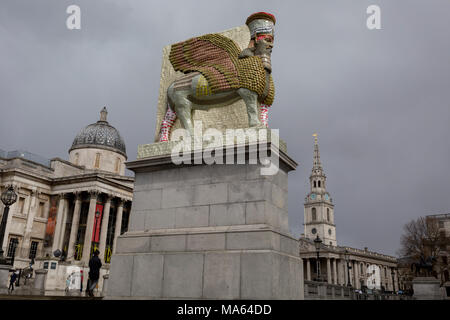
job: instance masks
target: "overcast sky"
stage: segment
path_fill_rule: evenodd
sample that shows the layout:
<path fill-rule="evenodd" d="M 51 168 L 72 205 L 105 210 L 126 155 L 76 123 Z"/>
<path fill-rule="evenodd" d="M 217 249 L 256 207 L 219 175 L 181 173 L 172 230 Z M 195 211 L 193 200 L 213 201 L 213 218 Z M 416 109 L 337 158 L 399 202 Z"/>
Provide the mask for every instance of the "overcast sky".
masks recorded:
<path fill-rule="evenodd" d="M 137 145 L 153 142 L 163 46 L 198 35 L 220 31 L 244 24 L 247 16 L 256 11 L 273 12 L 277 18 L 275 46 L 272 57 L 276 96 L 270 115 L 270 127 L 280 129 L 280 136 L 287 142 L 289 155 L 300 164 L 289 176 L 289 215 L 291 231 L 297 238 L 303 231 L 303 200 L 308 192 L 313 153 L 313 133 L 318 132 L 322 163 L 327 177 L 328 189 L 334 200 L 338 244 L 373 250 L 394 255 L 398 249 L 402 226 L 411 219 L 424 215 L 450 212 L 450 125 L 450 2 L 446 0 L 378 0 L 224 1 L 70 0 L 37 1 L 1 0 L 0 5 L 0 148 L 8 151 L 21 149 L 50 158 L 59 157 L 66 159 L 74 137 L 81 128 L 98 120 L 100 110 L 105 104 L 109 110 L 108 121 L 118 129 L 125 140 L 129 160 L 136 159 Z M 81 30 L 68 30 L 66 8 L 73 3 L 81 7 Z M 368 30 L 366 8 L 373 3 L 381 7 L 381 30 Z"/>

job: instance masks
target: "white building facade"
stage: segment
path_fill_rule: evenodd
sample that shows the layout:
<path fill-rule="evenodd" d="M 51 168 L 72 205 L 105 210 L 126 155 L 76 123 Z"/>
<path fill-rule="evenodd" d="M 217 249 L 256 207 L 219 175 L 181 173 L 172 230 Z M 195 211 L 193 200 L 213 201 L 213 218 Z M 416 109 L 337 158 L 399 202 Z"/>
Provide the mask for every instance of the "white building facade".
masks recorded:
<path fill-rule="evenodd" d="M 31 261 L 35 262 L 34 269 L 43 268 L 48 270 L 48 280 L 54 278 L 48 286 L 52 289 L 64 289 L 66 268 L 77 266 L 81 271 L 86 267 L 94 249 L 99 249 L 103 266 L 102 274 L 107 272 L 111 255 L 114 251 L 117 237 L 127 230 L 133 190 L 134 178 L 125 176 L 126 151 L 124 142 L 118 131 L 108 123 L 106 107 L 102 109 L 100 120 L 82 129 L 75 138 L 69 152 L 69 161 L 56 158 L 50 160 L 24 151 L 7 152 L 0 150 L 0 192 L 12 184 L 19 199 L 10 207 L 3 244 L 5 255 L 14 260 L 14 268 L 21 269 L 28 267 Z M 4 214 L 3 205 L 0 204 L 0 215 Z"/>

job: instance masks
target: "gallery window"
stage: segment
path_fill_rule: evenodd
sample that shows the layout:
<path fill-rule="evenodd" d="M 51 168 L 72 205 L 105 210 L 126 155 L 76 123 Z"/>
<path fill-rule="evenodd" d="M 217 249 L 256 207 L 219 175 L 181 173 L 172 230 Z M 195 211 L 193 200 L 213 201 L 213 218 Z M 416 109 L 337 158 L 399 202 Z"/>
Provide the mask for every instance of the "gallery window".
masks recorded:
<path fill-rule="evenodd" d="M 316 213 L 316 208 L 312 208 L 312 220 L 315 221 L 316 221 L 317 218 Z"/>
<path fill-rule="evenodd" d="M 328 207 L 327 210 L 327 221 L 330 221 L 330 211 Z"/>
<path fill-rule="evenodd" d="M 38 217 L 44 218 L 42 217 L 44 217 L 45 203 L 43 202 L 39 202 Z"/>
<path fill-rule="evenodd" d="M 36 256 L 37 251 L 39 243 L 40 242 L 35 241 L 31 241 L 31 243 L 29 255 L 29 259 L 34 259 Z"/>
<path fill-rule="evenodd" d="M 7 257 L 14 257 L 16 252 L 17 246 L 18 248 L 19 239 L 15 237 L 11 238 L 10 237 L 10 241 L 8 246 Z"/>

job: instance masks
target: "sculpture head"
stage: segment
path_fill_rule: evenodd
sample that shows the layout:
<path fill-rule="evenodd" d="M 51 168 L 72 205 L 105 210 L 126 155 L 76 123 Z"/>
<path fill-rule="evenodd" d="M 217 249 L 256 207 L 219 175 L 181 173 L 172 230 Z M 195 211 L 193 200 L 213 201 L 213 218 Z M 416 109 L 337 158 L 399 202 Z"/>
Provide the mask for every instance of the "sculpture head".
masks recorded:
<path fill-rule="evenodd" d="M 246 23 L 249 28 L 251 36 L 250 47 L 255 47 L 255 52 L 254 54 L 261 57 L 264 67 L 270 74 L 271 70 L 271 54 L 273 46 L 274 40 L 274 27 L 276 20 L 272 14 L 264 12 L 255 13 L 248 17 Z"/>

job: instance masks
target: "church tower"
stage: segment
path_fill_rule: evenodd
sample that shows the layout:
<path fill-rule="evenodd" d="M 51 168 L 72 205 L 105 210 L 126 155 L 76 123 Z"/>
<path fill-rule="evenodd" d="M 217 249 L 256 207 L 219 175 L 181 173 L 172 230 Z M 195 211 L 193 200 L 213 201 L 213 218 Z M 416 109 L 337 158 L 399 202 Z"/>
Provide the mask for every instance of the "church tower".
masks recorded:
<path fill-rule="evenodd" d="M 313 166 L 310 178 L 310 191 L 305 199 L 304 208 L 304 229 L 305 237 L 314 240 L 319 235 L 323 242 L 323 244 L 335 246 L 337 245 L 336 238 L 336 233 L 334 221 L 334 206 L 330 196 L 326 189 L 326 177 L 323 170 L 320 158 L 317 134 L 314 134 L 314 151 Z"/>

